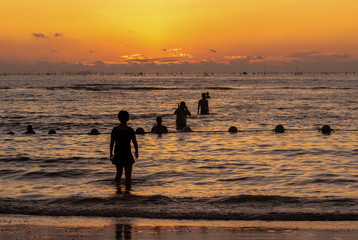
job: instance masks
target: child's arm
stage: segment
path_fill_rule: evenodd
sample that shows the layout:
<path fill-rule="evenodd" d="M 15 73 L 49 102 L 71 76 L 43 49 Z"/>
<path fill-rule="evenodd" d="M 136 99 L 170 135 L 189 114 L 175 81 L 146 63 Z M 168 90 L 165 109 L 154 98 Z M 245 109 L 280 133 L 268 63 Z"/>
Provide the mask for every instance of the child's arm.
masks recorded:
<path fill-rule="evenodd" d="M 114 139 L 111 135 L 110 146 L 110 160 L 113 161 L 113 149 L 114 143 Z"/>
<path fill-rule="evenodd" d="M 135 134 L 132 138 L 132 140 L 135 150 L 135 157 L 138 158 L 139 157 L 138 150 L 138 145 Z"/>

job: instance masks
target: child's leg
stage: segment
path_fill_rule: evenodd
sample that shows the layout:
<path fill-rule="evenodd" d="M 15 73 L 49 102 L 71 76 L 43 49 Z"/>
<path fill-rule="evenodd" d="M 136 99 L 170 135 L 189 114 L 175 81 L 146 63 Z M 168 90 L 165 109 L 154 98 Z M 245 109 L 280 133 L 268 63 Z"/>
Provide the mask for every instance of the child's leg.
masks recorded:
<path fill-rule="evenodd" d="M 123 170 L 123 166 L 116 165 L 116 168 L 117 172 L 115 178 L 115 182 L 119 184 L 122 176 Z"/>
<path fill-rule="evenodd" d="M 125 176 L 126 180 L 125 181 L 126 185 L 130 185 L 131 183 L 132 166 L 132 165 L 131 163 L 130 165 L 128 165 L 124 166 L 125 170 Z"/>

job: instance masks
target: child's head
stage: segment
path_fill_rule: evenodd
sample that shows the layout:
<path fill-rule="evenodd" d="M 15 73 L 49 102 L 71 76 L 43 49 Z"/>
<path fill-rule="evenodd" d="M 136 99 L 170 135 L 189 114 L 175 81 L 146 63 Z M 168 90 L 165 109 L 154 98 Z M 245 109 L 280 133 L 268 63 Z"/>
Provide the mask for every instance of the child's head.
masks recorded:
<path fill-rule="evenodd" d="M 123 111 L 123 110 L 118 113 L 118 118 L 121 123 L 126 123 L 129 119 L 129 113 L 127 111 Z"/>
<path fill-rule="evenodd" d="M 162 117 L 160 116 L 159 115 L 156 119 L 157 124 L 160 124 L 158 125 L 162 124 Z"/>

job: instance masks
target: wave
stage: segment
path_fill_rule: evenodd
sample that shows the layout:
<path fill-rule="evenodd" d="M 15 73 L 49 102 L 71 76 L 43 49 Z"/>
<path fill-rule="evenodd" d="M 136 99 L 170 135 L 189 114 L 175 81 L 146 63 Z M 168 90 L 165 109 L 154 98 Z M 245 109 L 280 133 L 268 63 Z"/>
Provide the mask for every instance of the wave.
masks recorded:
<path fill-rule="evenodd" d="M 47 87 L 44 89 L 51 90 L 64 90 L 68 89 L 77 90 L 98 91 L 120 90 L 139 90 L 143 91 L 162 90 L 178 90 L 178 88 L 176 87 L 162 87 L 142 86 L 132 86 L 128 87 L 124 86 L 120 86 L 111 84 L 76 84 L 78 85 L 68 86 L 61 86 Z"/>
<path fill-rule="evenodd" d="M 88 169 L 67 169 L 69 170 L 55 171 L 34 171 L 26 173 L 19 177 L 19 178 L 23 180 L 30 179 L 49 178 L 62 177 L 74 179 L 72 178 L 81 178 L 84 176 L 89 175 L 94 173 L 95 171 Z"/>
<path fill-rule="evenodd" d="M 91 162 L 89 163 L 94 164 L 100 163 L 104 160 L 108 160 L 107 158 L 101 157 L 87 158 L 89 157 L 83 158 L 85 157 L 79 157 L 73 156 L 75 157 L 61 158 L 33 158 L 27 157 L 20 156 L 16 157 L 8 157 L 0 158 L 0 163 L 4 163 L 11 162 L 17 163 L 26 162 L 26 164 L 34 163 L 39 164 L 37 163 L 50 164 L 48 163 L 64 164 L 79 163 L 79 164 Z"/>
<path fill-rule="evenodd" d="M 194 86 L 186 87 L 168 86 L 164 87 L 160 86 L 125 86 L 113 84 L 75 84 L 77 85 L 61 86 L 57 86 L 45 87 L 46 90 L 64 90 L 69 89 L 76 90 L 99 91 L 119 90 L 130 91 L 153 91 L 158 90 L 156 91 L 185 90 L 189 89 L 192 90 L 204 90 L 201 86 L 196 87 Z M 204 89 L 212 90 L 239 90 L 239 88 L 233 87 L 228 87 L 222 86 L 224 87 L 211 86 L 213 87 L 207 87 Z"/>
<path fill-rule="evenodd" d="M 209 198 L 187 197 L 170 197 L 159 195 L 143 196 L 126 193 L 119 193 L 118 195 L 107 197 L 87 197 L 73 196 L 65 198 L 34 200 L 25 200 L 10 198 L 0 198 L 0 214 L 18 214 L 39 215 L 62 216 L 90 216 L 113 217 L 137 217 L 150 218 L 179 219 L 252 220 L 291 221 L 358 221 L 358 199 L 348 198 L 307 198 L 276 196 L 254 195 L 242 195 L 227 197 L 213 197 Z"/>

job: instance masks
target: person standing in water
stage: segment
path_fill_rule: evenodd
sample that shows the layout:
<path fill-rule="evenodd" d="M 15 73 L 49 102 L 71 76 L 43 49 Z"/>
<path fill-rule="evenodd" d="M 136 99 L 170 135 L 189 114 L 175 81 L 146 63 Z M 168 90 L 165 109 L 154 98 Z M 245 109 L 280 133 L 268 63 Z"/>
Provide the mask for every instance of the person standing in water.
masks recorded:
<path fill-rule="evenodd" d="M 127 123 L 129 119 L 129 113 L 126 111 L 120 111 L 118 114 L 118 118 L 120 122 L 119 126 L 114 127 L 111 133 L 110 148 L 110 159 L 116 167 L 117 172 L 115 178 L 115 183 L 120 184 L 121 177 L 123 173 L 123 168 L 125 171 L 125 183 L 127 187 L 130 187 L 131 183 L 132 166 L 135 161 L 132 154 L 131 149 L 131 142 L 133 143 L 135 150 L 135 157 L 138 158 L 138 145 L 135 134 L 134 129 L 128 126 Z M 113 152 L 113 147 L 114 149 L 114 155 Z"/>
<path fill-rule="evenodd" d="M 187 120 L 186 122 L 187 116 L 191 116 L 191 114 L 186 105 L 184 101 L 183 101 L 177 106 L 179 107 L 175 110 L 174 114 L 176 114 L 176 128 L 177 130 L 181 130 L 186 126 Z"/>
<path fill-rule="evenodd" d="M 166 126 L 162 125 L 162 118 L 163 117 L 159 116 L 156 119 L 157 125 L 155 126 L 151 129 L 151 133 L 158 133 L 156 134 L 168 133 L 168 130 Z"/>
<path fill-rule="evenodd" d="M 32 125 L 28 125 L 27 128 L 27 132 L 26 130 L 25 134 L 36 134 L 34 130 L 33 131 L 33 126 Z"/>
<path fill-rule="evenodd" d="M 202 98 L 203 99 L 199 100 L 198 105 L 198 115 L 199 113 L 204 115 L 205 114 L 209 114 L 209 107 L 207 98 L 209 97 L 208 92 L 207 94 L 203 93 L 202 94 Z"/>

